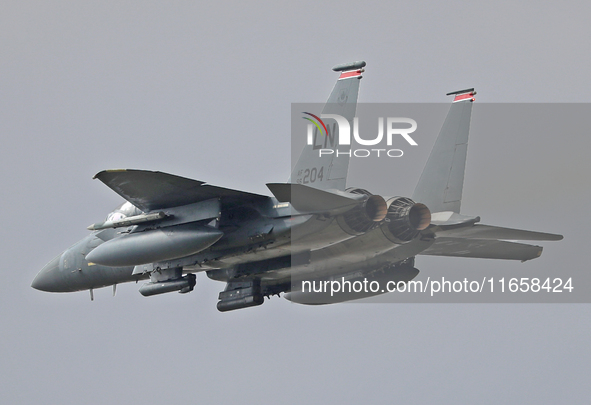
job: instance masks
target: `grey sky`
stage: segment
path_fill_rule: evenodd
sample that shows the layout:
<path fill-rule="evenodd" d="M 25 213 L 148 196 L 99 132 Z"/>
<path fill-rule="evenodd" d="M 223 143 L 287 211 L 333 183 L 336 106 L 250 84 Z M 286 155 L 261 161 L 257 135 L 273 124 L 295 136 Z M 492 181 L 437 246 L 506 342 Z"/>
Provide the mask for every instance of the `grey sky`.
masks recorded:
<path fill-rule="evenodd" d="M 119 286 L 116 299 L 108 289 L 97 290 L 91 303 L 87 293 L 49 294 L 30 289 L 30 282 L 43 265 L 87 233 L 86 226 L 102 219 L 121 199 L 91 176 L 102 169 L 127 167 L 166 171 L 227 187 L 268 194 L 264 183 L 286 181 L 290 170 L 290 102 L 324 102 L 336 79 L 332 65 L 362 59 L 368 63 L 360 92 L 360 102 L 449 102 L 444 93 L 475 86 L 479 102 L 591 102 L 588 10 L 579 2 L 433 2 L 201 2 L 105 1 L 100 2 L 5 0 L 0 6 L 0 128 L 3 144 L 0 162 L 3 276 L 0 286 L 0 403 L 72 404 L 253 401 L 296 403 L 487 403 L 583 403 L 589 396 L 589 305 L 480 305 L 375 304 L 304 307 L 275 298 L 260 307 L 221 314 L 214 307 L 222 285 L 199 275 L 194 293 L 142 298 L 133 284 Z M 416 264 L 421 271 L 445 274 L 446 270 L 542 269 L 558 273 L 569 268 L 587 269 L 589 179 L 589 127 L 542 137 L 521 130 L 492 139 L 478 137 L 478 108 L 475 104 L 462 211 L 481 216 L 486 223 L 565 234 L 565 241 L 546 244 L 542 258 L 524 264 L 421 257 Z M 392 167 L 392 194 L 410 194 L 432 143 L 424 141 L 416 157 L 417 171 Z M 350 182 L 365 182 L 352 164 Z"/>

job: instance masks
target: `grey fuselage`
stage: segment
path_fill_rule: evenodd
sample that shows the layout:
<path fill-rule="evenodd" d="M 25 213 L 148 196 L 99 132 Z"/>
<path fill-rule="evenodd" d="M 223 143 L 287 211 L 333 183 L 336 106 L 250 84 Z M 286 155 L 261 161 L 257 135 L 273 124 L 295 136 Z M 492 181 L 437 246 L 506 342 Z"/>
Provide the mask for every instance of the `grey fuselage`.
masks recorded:
<path fill-rule="evenodd" d="M 137 226 L 126 229 L 109 229 L 94 231 L 48 263 L 39 273 L 32 283 L 33 288 L 53 292 L 69 292 L 92 289 L 149 278 L 149 274 L 156 266 L 161 269 L 182 268 L 184 272 L 194 272 L 207 271 L 209 278 L 226 282 L 232 279 L 257 276 L 264 285 L 290 284 L 290 278 L 298 274 L 323 277 L 355 270 L 362 263 L 373 259 L 399 246 L 385 238 L 379 226 L 360 237 L 345 231 L 339 224 L 336 216 L 311 215 L 298 213 L 289 203 L 282 203 L 272 197 L 240 204 L 221 201 L 222 210 L 216 227 L 224 234 L 219 240 L 208 248 L 194 255 L 144 265 L 112 267 L 89 262 L 86 258 L 91 251 L 124 233 L 134 230 Z M 397 261 L 402 261 L 427 248 L 431 244 L 418 241 L 405 245 L 405 250 L 396 256 Z M 108 218 L 118 214 L 120 218 L 137 214 L 137 210 L 133 212 L 128 202 L 110 214 Z M 346 240 L 354 238 L 356 243 L 345 244 Z M 368 244 L 374 247 L 370 250 L 365 249 Z M 168 228 L 174 228 L 182 225 L 174 225 Z"/>

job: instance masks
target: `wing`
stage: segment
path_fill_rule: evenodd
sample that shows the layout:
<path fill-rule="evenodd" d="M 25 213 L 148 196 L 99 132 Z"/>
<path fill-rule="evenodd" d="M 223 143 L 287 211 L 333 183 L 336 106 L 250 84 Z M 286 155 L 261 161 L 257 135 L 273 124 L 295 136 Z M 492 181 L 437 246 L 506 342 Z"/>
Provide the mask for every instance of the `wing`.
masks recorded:
<path fill-rule="evenodd" d="M 151 171 L 127 169 L 101 171 L 94 176 L 125 199 L 144 212 L 185 205 L 220 197 L 232 197 L 244 200 L 250 200 L 270 197 L 208 185 L 204 182 L 173 175 L 156 171 Z"/>

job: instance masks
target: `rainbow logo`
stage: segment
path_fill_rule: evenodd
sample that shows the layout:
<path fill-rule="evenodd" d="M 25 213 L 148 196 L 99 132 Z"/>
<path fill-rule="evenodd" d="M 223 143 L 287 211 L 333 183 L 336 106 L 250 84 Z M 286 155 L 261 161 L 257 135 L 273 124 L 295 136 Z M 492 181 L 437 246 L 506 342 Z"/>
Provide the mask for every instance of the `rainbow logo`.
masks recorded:
<path fill-rule="evenodd" d="M 321 134 L 323 133 L 322 129 L 323 127 L 325 136 L 329 135 L 328 134 L 327 128 L 322 119 L 315 115 L 311 113 L 306 112 L 302 112 L 316 119 L 318 122 L 315 121 L 307 117 L 301 117 L 309 121 L 316 126 Z M 323 125 L 321 129 L 320 125 Z"/>

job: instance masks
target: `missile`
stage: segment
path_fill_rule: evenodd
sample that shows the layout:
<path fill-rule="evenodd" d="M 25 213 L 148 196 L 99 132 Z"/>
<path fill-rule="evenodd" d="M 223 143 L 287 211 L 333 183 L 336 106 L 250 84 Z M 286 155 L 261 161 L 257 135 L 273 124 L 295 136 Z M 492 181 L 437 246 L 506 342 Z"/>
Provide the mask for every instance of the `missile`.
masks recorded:
<path fill-rule="evenodd" d="M 127 234 L 112 239 L 100 245 L 89 253 L 86 257 L 87 262 L 113 267 L 133 266 L 163 261 L 188 256 L 199 252 L 214 244 L 223 236 L 223 232 L 213 227 L 191 224 L 181 225 Z"/>
<path fill-rule="evenodd" d="M 115 228 L 129 226 L 144 223 L 157 221 L 167 217 L 168 215 L 163 212 L 155 212 L 157 213 L 142 214 L 130 217 L 124 218 L 120 220 L 114 221 L 108 221 L 100 223 L 96 223 L 91 225 L 86 228 L 89 230 L 100 230 L 110 228 Z"/>

